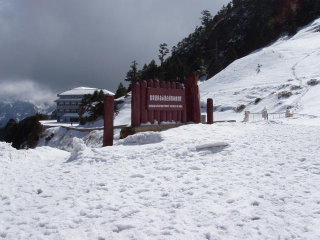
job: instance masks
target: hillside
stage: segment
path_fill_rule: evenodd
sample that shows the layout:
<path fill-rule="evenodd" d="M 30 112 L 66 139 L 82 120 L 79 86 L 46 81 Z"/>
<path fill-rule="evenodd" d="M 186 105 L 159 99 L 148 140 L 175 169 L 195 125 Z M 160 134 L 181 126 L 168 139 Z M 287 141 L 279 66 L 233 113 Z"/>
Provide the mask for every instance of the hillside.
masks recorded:
<path fill-rule="evenodd" d="M 234 62 L 225 69 L 207 81 L 201 84 L 201 97 L 204 102 L 209 97 L 213 97 L 216 105 L 217 115 L 223 111 L 234 113 L 234 109 L 242 103 L 246 106 L 245 110 L 255 112 L 259 112 L 265 107 L 272 112 L 276 112 L 285 111 L 288 107 L 292 112 L 314 115 L 320 117 L 320 84 L 311 87 L 312 78 L 315 83 L 320 82 L 320 19 L 316 19 L 313 23 L 299 31 L 297 34 L 290 38 L 283 38 L 270 45 Z M 285 99 L 279 96 L 285 91 L 293 95 Z M 257 99 L 261 99 L 258 103 L 254 103 Z"/>

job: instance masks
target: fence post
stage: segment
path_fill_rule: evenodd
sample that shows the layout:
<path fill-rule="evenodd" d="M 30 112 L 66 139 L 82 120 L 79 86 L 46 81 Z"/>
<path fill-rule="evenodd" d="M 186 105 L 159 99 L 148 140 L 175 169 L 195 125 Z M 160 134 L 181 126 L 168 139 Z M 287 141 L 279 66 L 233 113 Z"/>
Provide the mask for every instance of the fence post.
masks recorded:
<path fill-rule="evenodd" d="M 207 100 L 207 124 L 213 124 L 214 119 L 213 118 L 213 99 L 209 98 Z"/>
<path fill-rule="evenodd" d="M 249 122 L 250 111 L 245 111 L 245 116 L 243 122 Z"/>
<path fill-rule="evenodd" d="M 113 125 L 114 117 L 114 96 L 106 95 L 104 98 L 104 125 L 103 142 L 103 146 L 113 146 L 113 131 L 114 123 Z"/>
<path fill-rule="evenodd" d="M 132 96 L 131 113 L 131 123 L 132 127 L 140 126 L 141 121 L 140 120 L 140 85 L 137 81 L 136 83 L 132 83 Z"/>

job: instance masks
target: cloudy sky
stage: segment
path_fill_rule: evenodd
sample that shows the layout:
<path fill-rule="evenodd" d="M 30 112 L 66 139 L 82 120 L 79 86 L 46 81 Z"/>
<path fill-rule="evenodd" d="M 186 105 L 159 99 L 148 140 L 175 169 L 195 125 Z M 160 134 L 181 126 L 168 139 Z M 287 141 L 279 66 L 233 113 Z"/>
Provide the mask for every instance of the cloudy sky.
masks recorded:
<path fill-rule="evenodd" d="M 78 86 L 88 86 L 115 90 L 119 82 L 123 80 L 132 60 L 137 60 L 140 66 L 157 58 L 159 44 L 165 42 L 171 47 L 194 30 L 195 26 L 200 25 L 200 12 L 206 8 L 214 14 L 230 0 L 0 0 L 0 94 L 2 98 L 12 96 L 31 99 L 35 96 L 34 92 L 44 91 L 43 96 L 38 96 L 37 101 L 48 98 L 53 98 L 59 91 Z"/>

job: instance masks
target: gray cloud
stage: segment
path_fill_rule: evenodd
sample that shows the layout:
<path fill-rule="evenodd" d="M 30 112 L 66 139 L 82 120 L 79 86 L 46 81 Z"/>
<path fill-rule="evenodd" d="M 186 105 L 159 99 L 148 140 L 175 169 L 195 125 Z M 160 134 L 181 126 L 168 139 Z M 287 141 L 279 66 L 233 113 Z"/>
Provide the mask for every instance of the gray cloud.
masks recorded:
<path fill-rule="evenodd" d="M 54 92 L 81 85 L 103 88 L 114 90 L 119 82 L 123 80 L 132 60 L 136 59 L 141 65 L 157 58 L 157 50 L 160 43 L 165 42 L 171 47 L 194 30 L 200 23 L 199 19 L 201 10 L 207 9 L 214 13 L 230 0 L 122 0 L 0 0 L 0 82 L 17 81 L 22 79 L 31 79 L 37 84 L 49 88 Z"/>
<path fill-rule="evenodd" d="M 0 89 L 1 93 L 0 97 L 0 101 L 9 102 L 13 100 L 26 101 L 30 102 L 38 106 L 45 106 L 48 104 L 52 104 L 56 97 L 56 94 L 54 93 L 46 87 L 44 87 L 37 83 L 31 80 L 27 79 L 21 79 L 14 81 L 0 81 Z"/>

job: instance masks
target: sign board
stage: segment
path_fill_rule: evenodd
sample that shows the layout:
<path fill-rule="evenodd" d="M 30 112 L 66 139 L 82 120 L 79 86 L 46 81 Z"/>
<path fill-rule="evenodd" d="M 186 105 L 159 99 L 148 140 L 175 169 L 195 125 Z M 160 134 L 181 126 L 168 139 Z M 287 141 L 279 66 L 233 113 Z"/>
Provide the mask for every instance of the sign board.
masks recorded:
<path fill-rule="evenodd" d="M 183 89 L 175 89 L 153 88 L 147 88 L 147 102 L 146 106 L 148 110 L 180 110 L 180 111 L 184 110 L 185 104 L 185 90 Z"/>

